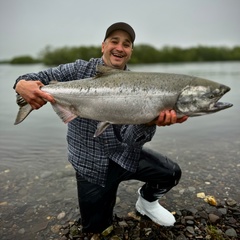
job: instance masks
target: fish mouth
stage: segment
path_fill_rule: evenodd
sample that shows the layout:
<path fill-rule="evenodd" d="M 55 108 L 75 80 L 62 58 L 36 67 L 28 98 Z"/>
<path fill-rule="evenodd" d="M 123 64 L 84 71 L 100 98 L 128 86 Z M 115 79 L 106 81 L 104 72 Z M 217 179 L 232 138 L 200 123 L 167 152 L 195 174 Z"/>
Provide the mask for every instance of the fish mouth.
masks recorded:
<path fill-rule="evenodd" d="M 217 102 L 209 109 L 211 113 L 212 112 L 215 112 L 225 109 L 229 108 L 233 106 L 233 104 L 226 102 Z"/>
<path fill-rule="evenodd" d="M 222 84 L 223 85 L 220 85 L 219 89 L 221 93 L 219 98 L 215 100 L 217 101 L 216 102 L 210 105 L 209 110 L 209 112 L 215 112 L 229 108 L 233 106 L 233 104 L 226 102 L 219 102 L 218 100 L 224 95 L 231 90 L 231 88 L 227 86 Z"/>
<path fill-rule="evenodd" d="M 185 115 L 192 117 L 201 116 L 214 113 L 218 112 L 225 109 L 229 108 L 233 106 L 233 104 L 225 102 L 217 102 L 212 105 L 211 104 L 207 110 L 191 113 L 186 113 L 183 115 Z M 179 116 L 183 116 L 181 113 Z"/>

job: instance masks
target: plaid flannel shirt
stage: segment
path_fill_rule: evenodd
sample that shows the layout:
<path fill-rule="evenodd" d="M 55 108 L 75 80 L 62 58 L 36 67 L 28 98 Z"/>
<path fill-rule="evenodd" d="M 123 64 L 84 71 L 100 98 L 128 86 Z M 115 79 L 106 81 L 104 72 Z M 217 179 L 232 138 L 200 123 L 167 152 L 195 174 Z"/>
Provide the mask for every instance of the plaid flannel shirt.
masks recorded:
<path fill-rule="evenodd" d="M 145 125 L 111 125 L 99 136 L 95 138 L 93 136 L 97 127 L 98 121 L 77 117 L 68 124 L 67 140 L 68 144 L 68 159 L 78 173 L 87 180 L 93 183 L 103 186 L 105 185 L 108 163 L 112 160 L 128 171 L 135 172 L 137 169 L 141 150 L 143 145 L 147 142 L 151 140 L 156 130 L 155 126 L 150 127 Z M 92 77 L 96 74 L 96 66 L 103 63 L 102 58 L 93 58 L 88 61 L 78 60 L 73 63 L 65 64 L 36 73 L 31 73 L 20 76 L 16 81 L 14 88 L 20 79 L 31 80 L 39 80 L 46 85 L 52 80 L 67 81 Z"/>

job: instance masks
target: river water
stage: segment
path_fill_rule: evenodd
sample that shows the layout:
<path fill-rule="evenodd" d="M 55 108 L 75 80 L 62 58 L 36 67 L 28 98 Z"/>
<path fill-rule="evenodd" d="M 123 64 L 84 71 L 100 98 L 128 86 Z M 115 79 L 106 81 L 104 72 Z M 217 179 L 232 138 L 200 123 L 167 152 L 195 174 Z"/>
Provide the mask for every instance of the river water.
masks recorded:
<path fill-rule="evenodd" d="M 73 169 L 67 161 L 66 140 L 66 127 L 54 112 L 49 104 L 34 112 L 22 123 L 16 126 L 13 125 L 18 109 L 15 100 L 15 93 L 12 87 L 16 78 L 20 75 L 29 72 L 36 72 L 46 67 L 42 65 L 9 65 L 1 64 L 0 69 L 0 113 L 0 206 L 1 210 L 0 217 L 0 239 L 12 239 L 17 236 L 17 239 L 44 239 L 54 233 L 54 226 L 65 223 L 70 220 L 78 217 L 76 186 Z M 227 198 L 232 198 L 240 203 L 240 192 L 239 188 L 240 176 L 240 62 L 215 62 L 213 63 L 160 64 L 144 65 L 134 65 L 129 67 L 134 71 L 146 71 L 180 73 L 202 77 L 222 83 L 231 87 L 231 91 L 223 97 L 222 101 L 233 103 L 233 107 L 215 114 L 189 119 L 186 123 L 167 127 L 158 128 L 157 132 L 152 142 L 147 145 L 178 162 L 182 169 L 182 179 L 178 186 L 168 193 L 164 198 L 165 204 L 172 208 L 183 208 L 198 203 L 196 196 L 197 192 L 213 195 L 221 201 Z M 124 214 L 133 209 L 136 198 L 136 190 L 142 183 L 135 181 L 129 181 L 120 185 L 115 212 Z M 63 215 L 58 216 L 62 211 Z"/>

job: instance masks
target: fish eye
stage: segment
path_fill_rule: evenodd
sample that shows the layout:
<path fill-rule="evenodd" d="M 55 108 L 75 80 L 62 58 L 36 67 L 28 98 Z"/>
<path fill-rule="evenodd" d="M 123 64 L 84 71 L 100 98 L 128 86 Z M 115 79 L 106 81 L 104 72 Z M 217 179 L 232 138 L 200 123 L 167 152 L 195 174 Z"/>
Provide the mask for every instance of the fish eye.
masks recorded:
<path fill-rule="evenodd" d="M 209 97 L 211 99 L 212 99 L 216 96 L 214 94 L 210 94 Z"/>

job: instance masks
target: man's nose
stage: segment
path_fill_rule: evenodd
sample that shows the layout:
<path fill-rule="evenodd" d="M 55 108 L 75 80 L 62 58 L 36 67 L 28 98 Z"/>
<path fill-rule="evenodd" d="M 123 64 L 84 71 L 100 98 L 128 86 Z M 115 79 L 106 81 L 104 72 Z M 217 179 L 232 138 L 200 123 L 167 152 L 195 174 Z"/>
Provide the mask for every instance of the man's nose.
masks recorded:
<path fill-rule="evenodd" d="M 120 44 L 117 44 L 116 49 L 119 51 L 123 51 L 123 49 L 124 49 L 122 44 L 118 43 Z"/>

